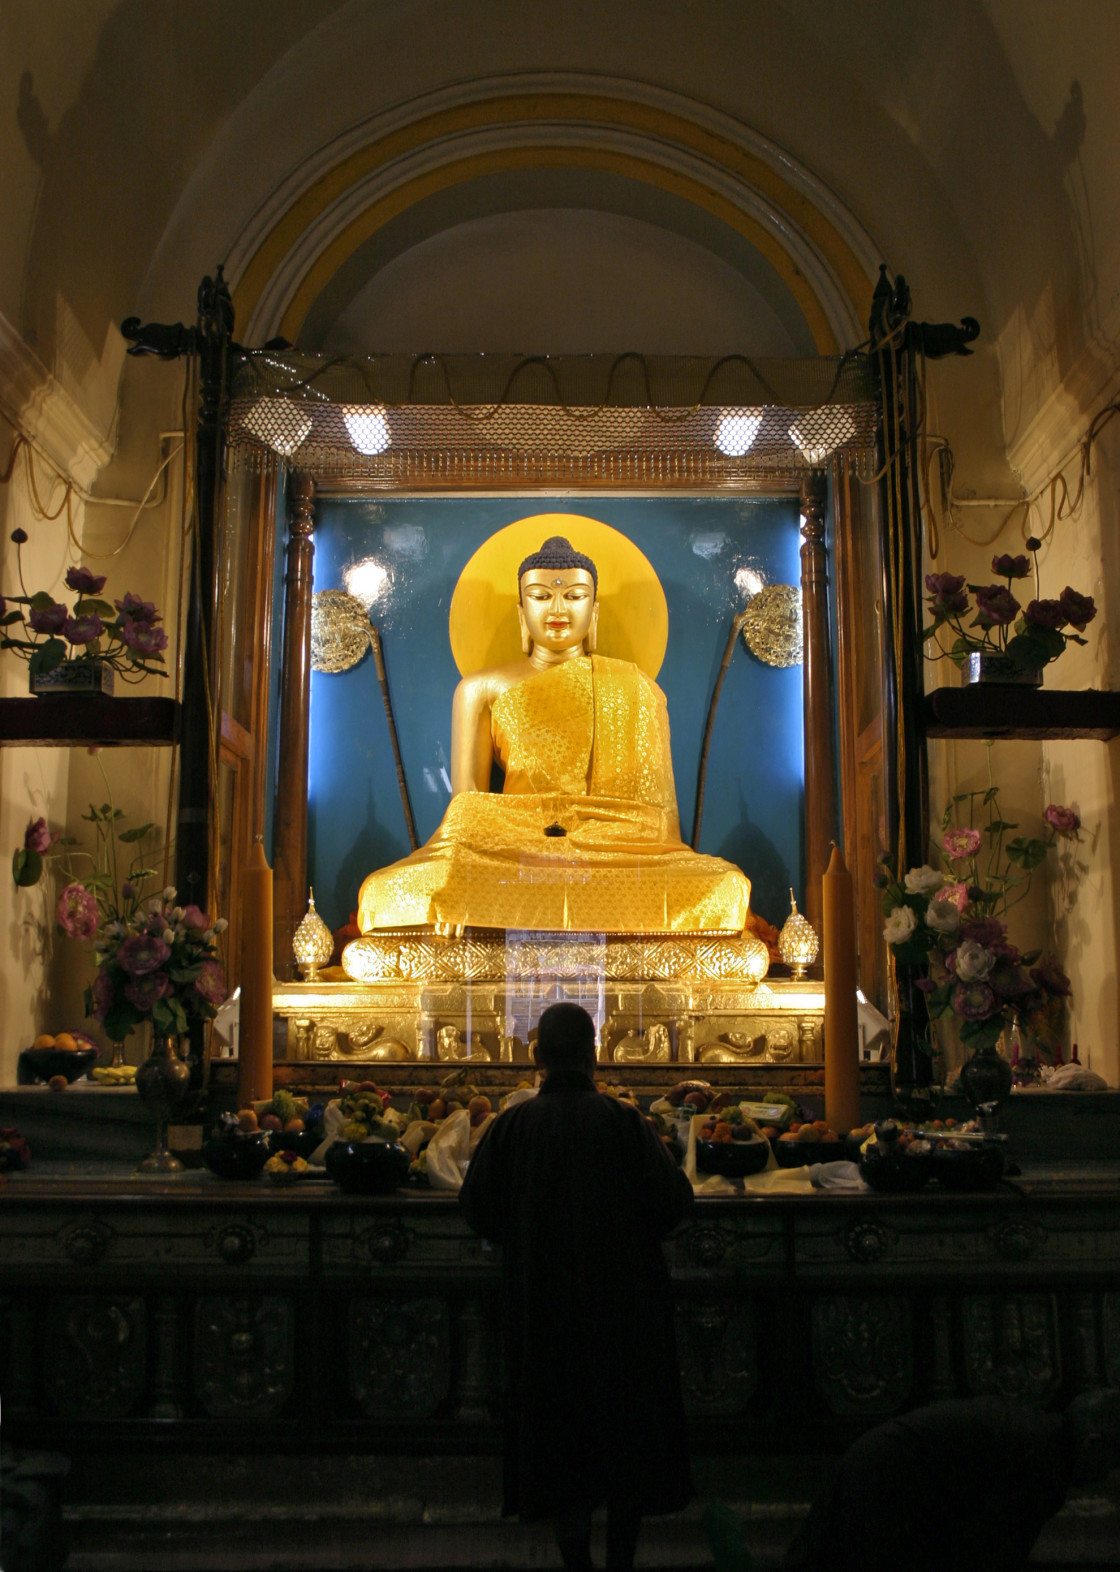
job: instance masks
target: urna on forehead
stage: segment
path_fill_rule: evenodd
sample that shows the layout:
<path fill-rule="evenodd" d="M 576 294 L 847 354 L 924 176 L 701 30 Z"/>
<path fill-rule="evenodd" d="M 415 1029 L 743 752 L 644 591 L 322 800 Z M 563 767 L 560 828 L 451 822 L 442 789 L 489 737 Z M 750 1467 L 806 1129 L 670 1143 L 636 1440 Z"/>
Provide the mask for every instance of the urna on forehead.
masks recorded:
<path fill-rule="evenodd" d="M 574 569 L 581 569 L 591 575 L 597 593 L 598 578 L 596 565 L 590 557 L 576 550 L 565 537 L 554 536 L 547 539 L 538 551 L 525 558 L 518 568 L 518 587 L 525 573 L 534 570 L 565 572 Z"/>

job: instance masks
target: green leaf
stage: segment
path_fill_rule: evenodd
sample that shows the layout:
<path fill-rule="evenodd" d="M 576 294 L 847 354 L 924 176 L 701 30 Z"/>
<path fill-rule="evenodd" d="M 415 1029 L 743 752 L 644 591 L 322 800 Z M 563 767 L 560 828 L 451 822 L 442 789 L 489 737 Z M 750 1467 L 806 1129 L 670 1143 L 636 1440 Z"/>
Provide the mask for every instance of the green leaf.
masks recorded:
<path fill-rule="evenodd" d="M 114 607 L 105 601 L 95 598 L 81 599 L 75 606 L 75 614 L 80 615 L 97 615 L 103 620 L 113 620 L 116 616 Z"/>
<path fill-rule="evenodd" d="M 56 604 L 53 596 L 45 591 L 40 591 L 32 595 L 29 599 L 28 604 L 33 609 L 46 609 L 51 607 Z"/>
<path fill-rule="evenodd" d="M 982 800 L 983 804 L 987 805 L 995 801 L 998 797 L 999 788 L 995 786 L 991 786 L 984 792 Z"/>
<path fill-rule="evenodd" d="M 1021 671 L 1037 671 L 1046 666 L 1051 659 L 1056 658 L 1045 641 L 1039 635 L 1053 630 L 1037 630 L 1037 632 L 1017 634 L 1009 640 L 1006 650 L 1008 656 Z M 1060 641 L 1063 650 L 1065 641 Z"/>
<path fill-rule="evenodd" d="M 138 842 L 154 830 L 155 826 L 152 822 L 137 827 L 119 832 L 118 839 L 121 843 L 130 844 Z"/>
<path fill-rule="evenodd" d="M 34 674 L 46 673 L 58 667 L 66 657 L 66 645 L 60 640 L 53 637 L 36 646 L 29 662 L 29 669 Z"/>
<path fill-rule="evenodd" d="M 15 622 L 22 622 L 22 614 L 18 611 L 10 611 L 0 618 L 0 626 L 8 626 Z"/>
<path fill-rule="evenodd" d="M 19 887 L 30 887 L 39 883 L 43 870 L 42 854 L 22 846 L 13 854 L 12 869 L 14 882 Z"/>
<path fill-rule="evenodd" d="M 952 804 L 946 806 L 942 814 L 940 824 L 942 831 L 948 829 L 953 820 L 953 813 Z"/>
<path fill-rule="evenodd" d="M 202 962 L 197 965 L 169 968 L 167 974 L 171 981 L 177 985 L 193 983 L 202 973 Z"/>
<path fill-rule="evenodd" d="M 1047 843 L 1041 840 L 1017 837 L 1006 846 L 1007 857 L 1011 862 L 1029 872 L 1039 866 L 1045 859 L 1048 849 Z"/>
<path fill-rule="evenodd" d="M 994 818 L 986 827 L 986 831 L 993 839 L 1002 832 L 1019 828 L 1017 823 Z"/>
<path fill-rule="evenodd" d="M 995 1046 L 1001 1036 L 1004 1024 L 1001 1014 L 983 1021 L 963 1021 L 959 1029 L 959 1034 L 963 1044 L 977 1046 Z"/>

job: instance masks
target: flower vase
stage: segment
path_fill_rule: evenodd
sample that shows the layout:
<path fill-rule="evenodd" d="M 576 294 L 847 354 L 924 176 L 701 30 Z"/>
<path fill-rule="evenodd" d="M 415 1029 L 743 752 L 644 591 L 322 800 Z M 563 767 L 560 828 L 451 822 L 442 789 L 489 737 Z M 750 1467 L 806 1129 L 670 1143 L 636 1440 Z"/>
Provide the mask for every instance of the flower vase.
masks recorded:
<path fill-rule="evenodd" d="M 123 1046 L 123 1041 L 113 1041 L 111 1044 L 111 1053 L 110 1068 L 116 1068 L 124 1065 Z"/>
<path fill-rule="evenodd" d="M 1000 1054 L 997 1045 L 989 1044 L 977 1048 L 962 1066 L 959 1075 L 961 1086 L 970 1103 L 979 1110 L 985 1108 L 992 1114 L 1006 1099 L 1012 1088 L 1013 1076 L 1012 1065 Z"/>
<path fill-rule="evenodd" d="M 918 1121 L 931 1117 L 940 1098 L 941 1089 L 934 1080 L 929 1017 L 926 994 L 917 984 L 928 977 L 928 967 L 899 962 L 891 955 L 892 1031 L 891 1062 L 891 1086 L 893 1099 L 898 1113 L 906 1119 Z"/>
<path fill-rule="evenodd" d="M 89 695 L 112 696 L 114 692 L 114 669 L 103 661 L 79 658 L 65 661 L 47 671 L 31 672 L 29 676 L 30 691 L 38 696 L 57 695 Z"/>
<path fill-rule="evenodd" d="M 156 1121 L 156 1141 L 152 1152 L 138 1166 L 138 1173 L 167 1173 L 179 1171 L 183 1164 L 167 1149 L 166 1134 L 169 1119 L 185 1110 L 193 1100 L 190 1068 L 179 1056 L 176 1042 L 169 1034 L 153 1033 L 153 1042 L 150 1054 L 137 1071 L 136 1084 L 139 1097 L 154 1113 Z"/>

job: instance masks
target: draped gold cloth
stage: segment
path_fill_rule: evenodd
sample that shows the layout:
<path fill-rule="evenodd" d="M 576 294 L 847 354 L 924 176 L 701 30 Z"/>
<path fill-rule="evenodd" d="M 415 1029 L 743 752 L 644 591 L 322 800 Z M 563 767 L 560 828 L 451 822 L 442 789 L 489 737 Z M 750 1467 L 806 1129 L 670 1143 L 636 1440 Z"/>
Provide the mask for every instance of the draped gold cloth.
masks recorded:
<path fill-rule="evenodd" d="M 533 930 L 621 933 L 742 931 L 748 915 L 750 883 L 740 870 L 724 860 L 695 853 L 681 842 L 664 696 L 655 683 L 634 664 L 594 655 L 577 657 L 506 689 L 492 706 L 492 742 L 506 775 L 503 793 L 465 792 L 454 796 L 435 836 L 414 854 L 367 877 L 361 887 L 358 920 L 361 931 L 438 924 Z M 547 835 L 545 829 L 559 825 L 566 833 Z"/>

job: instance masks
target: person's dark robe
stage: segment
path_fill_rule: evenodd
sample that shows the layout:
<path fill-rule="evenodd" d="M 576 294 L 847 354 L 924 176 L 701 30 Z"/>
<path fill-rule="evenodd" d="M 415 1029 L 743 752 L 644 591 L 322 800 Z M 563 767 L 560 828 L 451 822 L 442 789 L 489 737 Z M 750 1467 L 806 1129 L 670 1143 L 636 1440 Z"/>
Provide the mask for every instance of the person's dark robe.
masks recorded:
<path fill-rule="evenodd" d="M 478 1145 L 459 1196 L 471 1228 L 502 1247 L 504 1337 L 508 1384 L 503 1511 L 530 1520 L 613 1503 L 648 1513 L 676 1511 L 692 1496 L 668 1274 L 659 1242 L 690 1211 L 692 1188 L 650 1126 L 635 1109 L 597 1091 L 586 1074 L 567 1072 L 550 1074 L 537 1097 L 499 1115 Z"/>
<path fill-rule="evenodd" d="M 1047 1414 L 1016 1401 L 986 1397 L 939 1402 L 893 1419 L 862 1435 L 843 1457 L 833 1484 L 813 1508 L 782 1563 L 788 1572 L 942 1572 L 967 1565 L 989 1572 L 1022 1572 L 1041 1528 L 1063 1506 L 1073 1448 L 1061 1414 Z"/>

